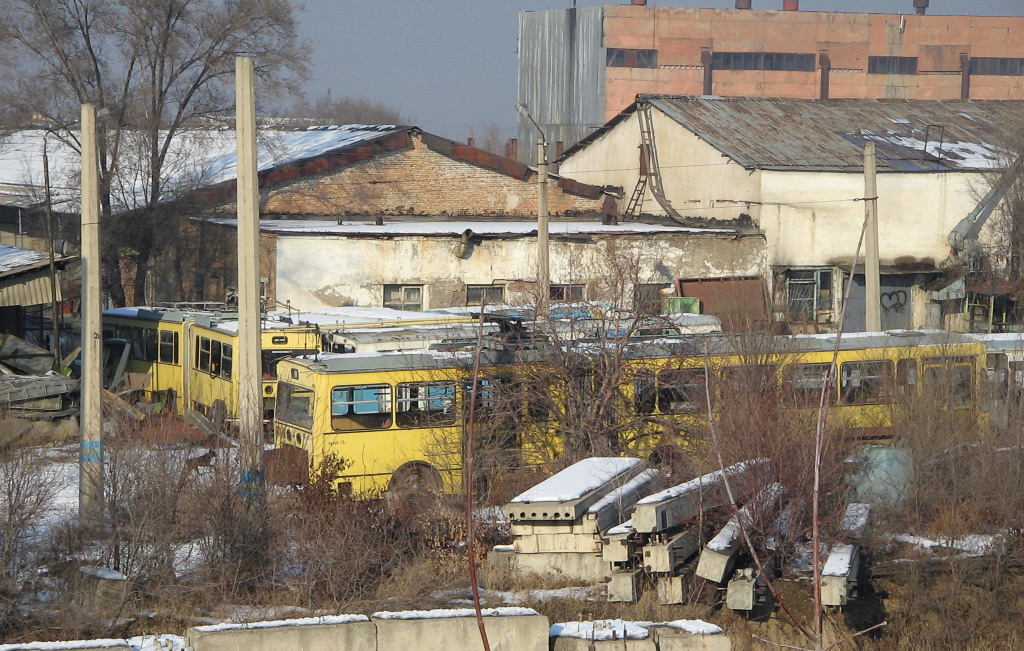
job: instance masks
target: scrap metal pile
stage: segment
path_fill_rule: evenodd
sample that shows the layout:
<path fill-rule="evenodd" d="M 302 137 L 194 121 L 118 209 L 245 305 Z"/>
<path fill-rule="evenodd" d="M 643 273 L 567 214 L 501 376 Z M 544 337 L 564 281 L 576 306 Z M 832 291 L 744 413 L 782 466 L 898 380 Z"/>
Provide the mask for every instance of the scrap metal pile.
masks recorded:
<path fill-rule="evenodd" d="M 35 420 L 54 420 L 78 413 L 77 395 L 79 390 L 79 381 L 54 371 L 55 361 L 52 353 L 16 337 L 0 333 L 0 411 L 23 418 Z"/>
<path fill-rule="evenodd" d="M 608 580 L 608 601 L 636 602 L 645 591 L 655 589 L 659 604 L 678 604 L 691 600 L 695 588 L 712 585 L 715 601 L 723 599 L 729 608 L 749 613 L 774 607 L 762 570 L 778 574 L 782 542 L 792 519 L 793 502 L 787 502 L 785 487 L 767 480 L 768 459 L 751 459 L 695 478 L 675 486 L 660 490 L 660 473 L 636 458 L 596 457 L 580 461 L 515 497 L 504 508 L 514 540 L 512 545 L 496 547 L 490 557 L 492 564 L 522 571 L 593 581 Z M 860 562 L 859 541 L 867 524 L 870 510 L 865 504 L 849 504 L 835 544 L 823 550 L 822 592 L 824 605 L 844 606 L 856 586 Z M 761 562 L 755 563 L 747 545 L 748 536 Z M 731 507 L 727 482 L 738 504 Z"/>

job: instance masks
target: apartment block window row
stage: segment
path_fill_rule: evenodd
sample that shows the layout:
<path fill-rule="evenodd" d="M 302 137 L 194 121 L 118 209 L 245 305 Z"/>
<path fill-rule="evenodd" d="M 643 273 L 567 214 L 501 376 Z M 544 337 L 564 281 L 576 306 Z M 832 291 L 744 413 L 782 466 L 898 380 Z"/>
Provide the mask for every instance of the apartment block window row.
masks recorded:
<path fill-rule="evenodd" d="M 712 52 L 712 67 L 717 70 L 758 70 L 781 71 L 797 71 L 814 72 L 816 67 L 815 54 L 766 52 Z"/>
<path fill-rule="evenodd" d="M 970 62 L 970 73 L 976 75 L 1024 76 L 1024 58 L 971 57 Z"/>
<path fill-rule="evenodd" d="M 918 57 L 882 56 L 870 56 L 868 64 L 868 70 L 869 74 L 918 74 Z"/>
<path fill-rule="evenodd" d="M 607 67 L 658 68 L 658 51 L 651 49 L 637 49 L 607 48 L 606 59 Z"/>

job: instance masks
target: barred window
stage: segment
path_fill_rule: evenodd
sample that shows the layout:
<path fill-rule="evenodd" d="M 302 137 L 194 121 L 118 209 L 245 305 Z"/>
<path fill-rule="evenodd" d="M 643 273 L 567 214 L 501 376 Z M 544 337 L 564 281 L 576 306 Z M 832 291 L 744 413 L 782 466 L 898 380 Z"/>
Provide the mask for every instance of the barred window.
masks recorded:
<path fill-rule="evenodd" d="M 611 67 L 652 68 L 658 68 L 658 51 L 651 49 L 637 49 L 607 48 L 606 59 L 606 66 Z"/>
<path fill-rule="evenodd" d="M 758 70 L 781 71 L 800 71 L 811 72 L 815 71 L 815 54 L 775 52 L 712 52 L 712 65 L 714 69 L 723 70 Z"/>
<path fill-rule="evenodd" d="M 970 73 L 976 75 L 1022 76 L 1024 76 L 1024 58 L 970 57 Z"/>

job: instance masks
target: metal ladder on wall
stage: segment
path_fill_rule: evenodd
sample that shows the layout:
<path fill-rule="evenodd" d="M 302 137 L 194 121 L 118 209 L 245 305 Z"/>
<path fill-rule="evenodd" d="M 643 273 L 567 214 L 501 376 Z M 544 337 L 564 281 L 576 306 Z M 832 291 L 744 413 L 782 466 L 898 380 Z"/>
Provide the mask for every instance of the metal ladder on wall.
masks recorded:
<path fill-rule="evenodd" d="M 628 220 L 635 218 L 642 206 L 643 197 L 648 184 L 657 202 L 673 220 L 683 222 L 684 218 L 674 209 L 665 195 L 658 159 L 657 149 L 650 106 L 649 102 L 639 102 L 637 108 L 638 120 L 641 138 L 641 172 L 627 207 L 624 217 Z"/>

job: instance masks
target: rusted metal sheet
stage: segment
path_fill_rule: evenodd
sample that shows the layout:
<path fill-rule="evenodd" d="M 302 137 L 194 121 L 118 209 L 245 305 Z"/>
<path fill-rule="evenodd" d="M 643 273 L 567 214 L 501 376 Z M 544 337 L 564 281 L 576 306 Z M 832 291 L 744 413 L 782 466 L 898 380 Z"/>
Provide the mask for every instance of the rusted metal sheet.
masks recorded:
<path fill-rule="evenodd" d="M 909 172 L 962 171 L 997 169 L 1007 166 L 1016 156 L 1002 148 L 1012 141 L 1011 132 L 1024 108 L 1024 100 L 904 100 L 834 99 L 826 101 L 798 99 L 704 97 L 669 95 L 639 95 L 637 101 L 646 101 L 747 169 L 834 171 L 860 171 L 863 166 L 863 145 L 870 141 L 876 144 L 878 172 L 894 171 Z M 623 111 L 631 114 L 635 105 Z M 936 127 L 942 127 L 940 141 Z"/>
<path fill-rule="evenodd" d="M 696 297 L 701 301 L 701 313 L 716 316 L 722 321 L 723 330 L 741 330 L 753 323 L 764 323 L 769 317 L 766 285 L 762 277 L 728 277 L 724 278 L 680 279 L 676 281 L 677 296 Z"/>

